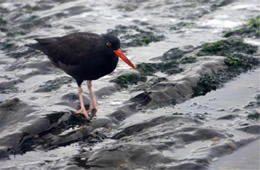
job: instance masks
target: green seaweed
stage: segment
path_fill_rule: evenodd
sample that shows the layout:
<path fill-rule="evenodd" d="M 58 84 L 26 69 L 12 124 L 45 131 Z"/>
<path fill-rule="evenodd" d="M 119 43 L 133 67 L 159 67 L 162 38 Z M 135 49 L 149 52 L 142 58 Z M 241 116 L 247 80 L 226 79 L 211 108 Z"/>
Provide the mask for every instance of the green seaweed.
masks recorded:
<path fill-rule="evenodd" d="M 238 53 L 242 53 L 250 55 L 254 54 L 257 50 L 257 47 L 243 42 L 243 39 L 237 38 L 231 38 L 229 39 L 216 41 L 216 42 L 209 43 L 203 44 L 201 50 L 196 54 L 199 56 L 213 55 L 224 56 L 231 56 L 234 54 Z"/>
<path fill-rule="evenodd" d="M 224 37 L 228 37 L 236 35 L 244 37 L 254 37 L 259 38 L 260 36 L 260 15 L 254 18 L 250 18 L 246 23 L 241 26 L 241 28 L 236 29 L 232 29 L 224 31 Z"/>
<path fill-rule="evenodd" d="M 163 72 L 167 74 L 173 74 L 178 73 L 183 71 L 183 69 L 178 67 L 178 63 L 174 61 L 169 61 L 171 62 L 153 63 L 143 63 L 137 64 L 137 71 L 139 71 L 139 74 L 134 73 L 128 74 L 124 74 L 117 77 L 116 79 L 110 81 L 120 85 L 120 87 L 124 87 L 124 88 L 128 87 L 128 85 L 136 84 L 139 82 L 144 82 L 147 80 L 147 76 L 151 76 L 152 75 L 156 72 L 160 72 L 159 71 Z"/>
<path fill-rule="evenodd" d="M 229 72 L 231 69 L 235 71 L 239 71 L 239 69 L 242 71 L 246 71 L 253 68 L 255 66 L 259 64 L 259 60 L 258 59 L 253 57 L 240 54 L 235 54 L 235 55 L 228 57 L 224 60 L 225 64 L 228 66 Z"/>
<path fill-rule="evenodd" d="M 181 58 L 179 62 L 182 64 L 184 64 L 193 63 L 197 61 L 196 57 L 183 57 L 185 58 Z"/>
<path fill-rule="evenodd" d="M 225 64 L 228 66 L 227 69 L 211 75 L 207 74 L 202 75 L 196 87 L 193 88 L 194 94 L 193 92 L 193 96 L 195 96 L 204 95 L 212 90 L 215 90 L 223 85 L 223 83 L 224 83 L 240 74 L 240 73 L 245 72 L 259 65 L 260 63 L 258 59 L 250 56 L 240 54 L 236 54 L 236 55 L 229 57 L 228 56 L 225 60 Z"/>
<path fill-rule="evenodd" d="M 260 113 L 256 111 L 252 113 L 247 116 L 248 119 L 255 120 L 259 120 L 260 118 Z"/>
<path fill-rule="evenodd" d="M 117 84 L 121 87 L 123 88 L 127 88 L 129 84 L 130 85 L 137 84 L 139 82 L 145 82 L 147 80 L 146 76 L 140 74 L 132 73 L 127 73 L 129 74 L 124 74 L 117 77 L 116 79 L 110 81 L 115 83 Z"/>
<path fill-rule="evenodd" d="M 154 63 L 141 63 L 137 65 L 137 69 L 141 74 L 146 75 L 151 75 L 156 72 L 160 71 L 168 74 L 172 74 L 179 73 L 183 71 L 182 69 L 178 67 L 178 63 L 175 61 L 166 61 L 168 62 Z"/>
<path fill-rule="evenodd" d="M 218 78 L 216 75 L 203 74 L 200 79 L 197 85 L 193 90 L 194 91 L 193 96 L 195 96 L 204 95 L 212 90 L 216 90 L 221 84 L 221 80 L 220 82 Z"/>

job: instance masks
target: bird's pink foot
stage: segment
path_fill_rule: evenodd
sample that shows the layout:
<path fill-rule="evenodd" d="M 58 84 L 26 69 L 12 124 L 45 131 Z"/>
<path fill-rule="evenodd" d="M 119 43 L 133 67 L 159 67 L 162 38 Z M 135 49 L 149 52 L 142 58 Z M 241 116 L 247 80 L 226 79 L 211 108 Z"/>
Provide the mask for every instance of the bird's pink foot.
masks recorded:
<path fill-rule="evenodd" d="M 97 111 L 98 109 L 97 104 L 95 103 L 92 104 L 92 102 L 89 107 L 89 109 L 90 111 L 95 110 Z"/>
<path fill-rule="evenodd" d="M 91 114 L 91 118 L 95 117 L 96 115 L 96 111 L 97 113 L 98 108 L 96 103 L 93 104 L 92 103 L 89 107 L 89 110 Z"/>
<path fill-rule="evenodd" d="M 90 118 L 85 108 L 82 108 L 78 110 L 74 113 L 81 114 L 83 114 L 87 119 L 91 119 Z"/>

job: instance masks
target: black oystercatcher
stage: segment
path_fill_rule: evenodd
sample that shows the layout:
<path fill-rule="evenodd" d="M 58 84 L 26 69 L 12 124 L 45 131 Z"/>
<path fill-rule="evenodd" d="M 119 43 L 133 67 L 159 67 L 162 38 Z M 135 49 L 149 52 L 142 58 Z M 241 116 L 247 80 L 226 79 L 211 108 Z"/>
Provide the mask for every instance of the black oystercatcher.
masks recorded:
<path fill-rule="evenodd" d="M 118 62 L 118 56 L 131 67 L 135 70 L 135 67 L 123 53 L 120 48 L 120 40 L 115 36 L 111 34 L 106 34 L 98 35 L 98 34 L 82 32 L 83 33 L 74 33 L 61 37 L 56 37 L 40 39 L 34 39 L 38 42 L 34 44 L 29 44 L 28 46 L 41 51 L 48 56 L 48 57 L 55 66 L 61 69 L 71 76 L 76 80 L 78 87 L 78 91 L 81 109 L 75 112 L 78 113 L 83 113 L 88 119 L 89 117 L 83 102 L 82 91 L 81 85 L 84 80 L 87 80 L 87 85 L 89 90 L 90 100 L 91 100 L 89 109 L 90 111 L 95 109 L 97 112 L 97 106 L 92 90 L 92 80 L 95 80 L 110 73 L 115 69 Z"/>

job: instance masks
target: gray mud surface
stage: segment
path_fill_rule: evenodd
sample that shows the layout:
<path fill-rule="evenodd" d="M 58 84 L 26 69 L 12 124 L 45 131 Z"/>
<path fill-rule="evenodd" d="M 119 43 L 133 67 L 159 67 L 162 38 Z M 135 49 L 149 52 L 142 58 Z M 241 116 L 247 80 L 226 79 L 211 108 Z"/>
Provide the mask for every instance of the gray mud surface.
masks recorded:
<path fill-rule="evenodd" d="M 240 37 L 236 32 L 226 39 L 223 32 L 244 28 L 249 18 L 258 17 L 260 10 L 260 6 L 257 0 L 231 0 L 191 1 L 187 0 L 159 1 L 109 1 L 105 0 L 91 1 L 78 0 L 74 1 L 62 0 L 25 0 L 21 1 L 1 0 L 0 6 L 0 169 L 133 169 L 151 169 L 194 170 L 235 168 L 242 169 L 260 169 L 259 164 L 256 163 L 258 150 L 252 155 L 253 147 L 258 145 L 260 130 L 259 120 L 260 112 L 260 81 L 259 52 L 260 42 L 257 38 L 259 25 L 255 25 L 248 36 L 245 31 Z M 117 68 L 113 73 L 93 82 L 95 94 L 100 108 L 93 120 L 89 121 L 73 113 L 79 106 L 76 82 L 63 72 L 55 68 L 44 55 L 25 46 L 35 38 L 59 36 L 78 31 L 102 33 L 112 32 L 120 37 L 123 50 L 131 61 L 137 65 L 137 71 L 132 70 L 120 60 Z M 86 84 L 83 84 L 85 105 L 89 106 L 89 101 Z M 239 165 L 234 162 L 240 160 L 244 163 Z"/>

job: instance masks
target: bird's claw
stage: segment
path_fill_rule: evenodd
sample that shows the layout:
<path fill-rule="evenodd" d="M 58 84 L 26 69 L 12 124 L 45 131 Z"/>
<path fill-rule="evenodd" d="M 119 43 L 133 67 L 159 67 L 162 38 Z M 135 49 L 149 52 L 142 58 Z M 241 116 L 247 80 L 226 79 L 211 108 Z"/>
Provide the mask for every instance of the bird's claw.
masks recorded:
<path fill-rule="evenodd" d="M 82 108 L 78 110 L 74 113 L 81 114 L 82 114 L 87 118 L 85 119 L 90 119 L 89 115 L 86 110 L 87 109 L 82 109 Z"/>
<path fill-rule="evenodd" d="M 93 103 L 95 104 L 91 104 L 89 107 L 89 110 L 91 114 L 90 117 L 92 118 L 96 116 L 96 113 L 98 109 L 97 106 L 97 104 Z"/>
<path fill-rule="evenodd" d="M 96 110 L 97 113 L 98 107 L 97 109 L 97 104 L 91 104 L 89 107 L 89 109 L 92 113 L 92 110 Z"/>
<path fill-rule="evenodd" d="M 97 109 L 94 109 L 90 110 L 91 115 L 90 113 L 91 120 L 93 117 L 96 117 Z"/>

